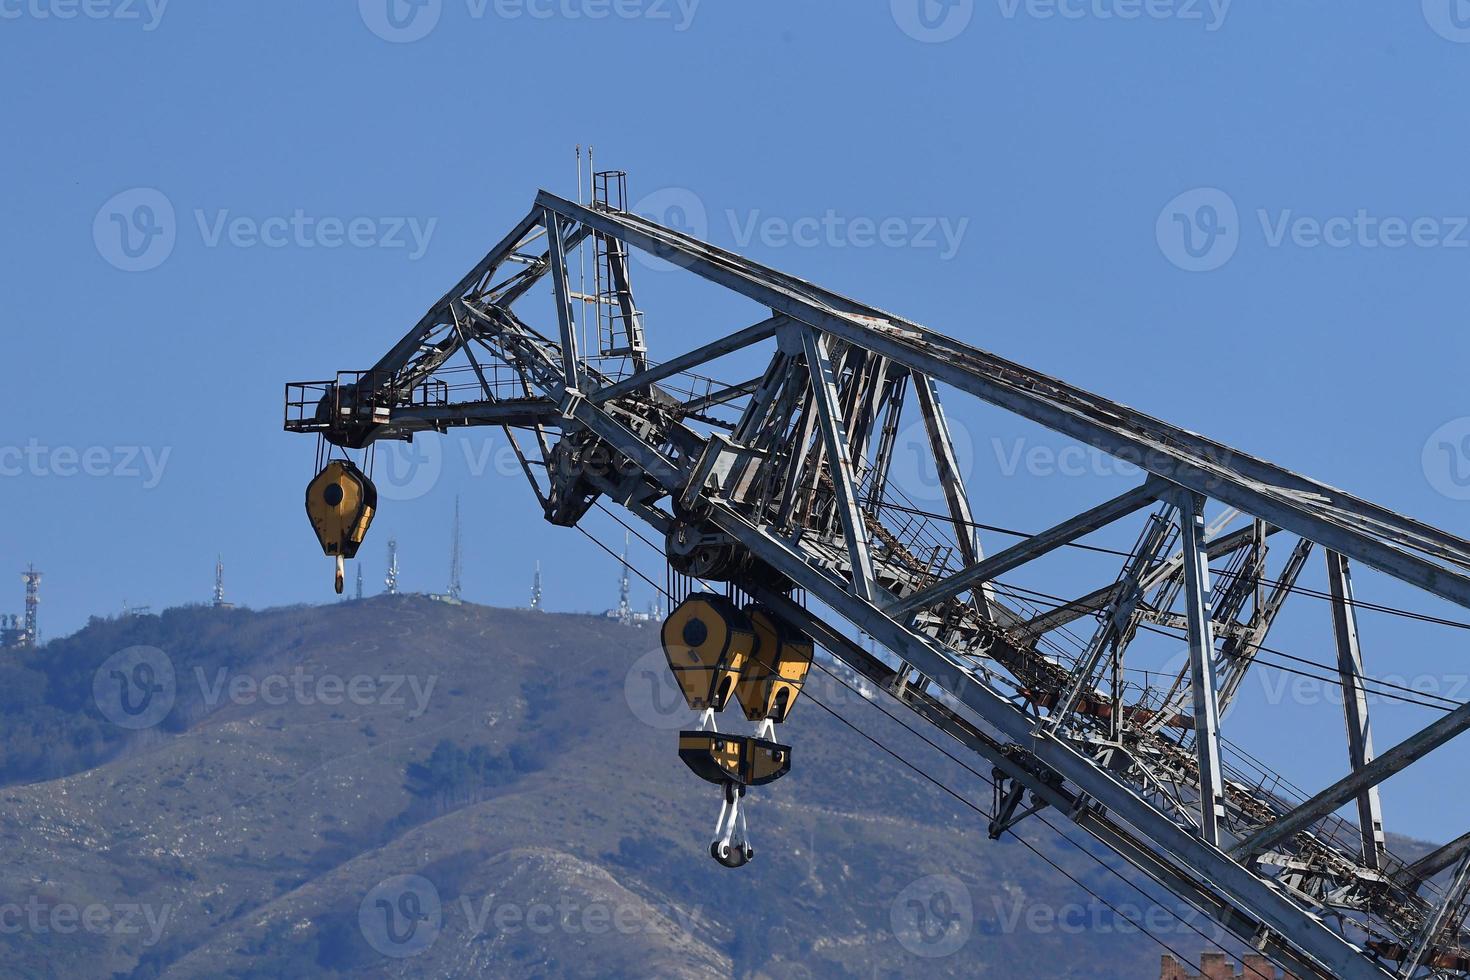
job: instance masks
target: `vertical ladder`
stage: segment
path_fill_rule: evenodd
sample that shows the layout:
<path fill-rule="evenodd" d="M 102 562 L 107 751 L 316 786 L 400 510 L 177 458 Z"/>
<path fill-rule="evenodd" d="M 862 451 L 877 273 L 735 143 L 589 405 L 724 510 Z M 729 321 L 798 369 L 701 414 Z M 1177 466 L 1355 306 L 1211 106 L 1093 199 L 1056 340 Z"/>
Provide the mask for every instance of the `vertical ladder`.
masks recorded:
<path fill-rule="evenodd" d="M 594 269 L 598 348 L 604 358 L 631 358 L 633 373 L 647 368 L 647 347 L 644 336 L 642 314 L 635 309 L 630 283 L 626 247 L 619 239 L 600 233 L 594 233 Z M 627 176 L 625 171 L 602 171 L 593 175 L 594 208 L 622 213 L 626 208 Z"/>

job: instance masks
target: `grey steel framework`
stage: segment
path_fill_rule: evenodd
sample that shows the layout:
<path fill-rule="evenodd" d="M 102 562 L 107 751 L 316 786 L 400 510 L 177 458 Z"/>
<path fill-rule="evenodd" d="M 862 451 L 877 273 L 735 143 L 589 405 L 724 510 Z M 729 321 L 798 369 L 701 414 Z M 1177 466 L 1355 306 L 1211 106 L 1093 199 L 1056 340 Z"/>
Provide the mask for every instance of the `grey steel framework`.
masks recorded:
<path fill-rule="evenodd" d="M 287 387 L 286 427 L 350 449 L 473 424 L 502 426 L 548 521 L 573 527 L 604 497 L 662 534 L 671 568 L 757 596 L 808 630 L 823 647 L 995 767 L 1004 801 L 992 833 L 1040 807 L 1053 807 L 1150 878 L 1301 977 L 1465 975 L 1470 961 L 1461 927 L 1470 859 L 1470 835 L 1411 865 L 1386 851 L 1377 785 L 1470 726 L 1470 706 L 1461 706 L 1386 751 L 1372 741 L 1350 570 L 1360 564 L 1463 606 L 1470 606 L 1470 542 L 884 312 L 621 210 L 621 175 L 601 175 L 590 207 L 541 191 L 532 210 L 370 370 Z M 1221 712 L 1235 696 L 1314 548 L 1326 555 L 1337 665 L 1344 688 L 1347 776 L 1310 797 L 1290 791 L 1221 739 Z M 939 392 L 942 384 L 1142 468 L 1143 484 L 998 552 L 984 556 Z M 650 360 L 628 270 L 636 249 L 752 300 L 770 315 L 713 343 L 657 363 Z M 999 579 L 1103 527 L 1141 521 L 1136 543 L 1112 582 L 1046 611 L 1025 608 Z M 889 481 L 902 411 L 916 405 L 943 490 L 944 514 L 924 514 Z M 1124 655 L 1144 627 L 1176 628 L 1188 638 L 1188 663 L 1162 694 L 1127 682 Z M 737 351 L 769 357 L 760 375 L 721 383 L 694 371 Z M 522 318 L 516 303 L 547 279 L 555 313 L 539 327 Z M 1097 631 L 1073 659 L 1054 654 L 1056 632 L 1090 617 Z M 591 246 L 598 284 L 592 294 L 574 291 L 569 255 Z M 1203 522 L 1206 499 L 1234 508 L 1249 524 L 1230 532 Z M 1267 550 L 1283 541 L 1286 563 L 1268 575 Z M 1356 826 L 1332 815 L 1356 802 Z M 588 305 L 596 344 L 583 350 Z M 870 654 L 858 631 L 885 648 Z"/>

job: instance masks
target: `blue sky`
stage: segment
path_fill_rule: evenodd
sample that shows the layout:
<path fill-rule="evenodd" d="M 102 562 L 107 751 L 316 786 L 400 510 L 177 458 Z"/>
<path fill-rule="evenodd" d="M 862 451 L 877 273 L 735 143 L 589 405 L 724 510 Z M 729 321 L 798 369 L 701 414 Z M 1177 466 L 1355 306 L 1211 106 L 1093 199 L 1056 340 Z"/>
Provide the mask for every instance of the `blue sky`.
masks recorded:
<path fill-rule="evenodd" d="M 574 145 L 595 145 L 598 163 L 628 170 L 635 202 L 747 254 L 1463 534 L 1470 524 L 1464 279 L 1470 255 L 1467 127 L 1453 100 L 1470 66 L 1470 14 L 1442 1 L 1366 6 L 1103 0 L 896 0 L 870 3 L 678 0 L 450 0 L 210 5 L 116 0 L 0 0 L 0 118 L 10 143 L 0 160 L 0 284 L 8 383 L 0 391 L 0 573 L 34 562 L 46 572 L 43 629 L 54 636 L 129 602 L 157 607 L 208 599 L 215 553 L 225 554 L 231 598 L 255 606 L 331 600 L 330 575 L 300 511 L 313 445 L 280 432 L 282 383 L 367 366 L 527 210 L 538 187 L 575 195 Z M 452 500 L 464 496 L 467 596 L 506 606 L 525 603 L 533 560 L 542 559 L 552 609 L 603 609 L 615 600 L 616 566 L 578 534 L 544 524 L 518 476 L 497 476 L 490 435 L 445 438 L 384 509 L 364 553 L 370 592 L 381 582 L 383 542 L 397 535 L 408 590 L 444 587 Z M 1104 461 L 1054 456 L 1067 444 L 990 413 L 957 410 L 981 521 L 1039 528 L 1127 485 Z M 652 303 L 702 295 L 654 269 L 637 271 L 656 353 L 739 323 L 741 308 L 712 299 L 701 317 Z M 1363 625 L 1370 672 L 1453 682 L 1467 667 L 1456 630 L 1373 646 L 1376 621 Z M 1441 837 L 1464 827 L 1415 805 L 1435 784 L 1408 782 L 1387 808 L 1391 828 Z M 1365 575 L 1364 597 L 1434 607 Z M 1341 766 L 1303 726 L 1303 765 Z M 1429 720 L 1385 711 L 1384 740 Z M 1326 708 L 1315 716 L 1335 753 L 1341 722 Z M 1270 732 L 1276 715 L 1244 704 L 1238 714 Z M 19 578 L 0 590 L 0 610 L 19 611 Z M 1304 655 L 1328 654 L 1303 625 Z"/>

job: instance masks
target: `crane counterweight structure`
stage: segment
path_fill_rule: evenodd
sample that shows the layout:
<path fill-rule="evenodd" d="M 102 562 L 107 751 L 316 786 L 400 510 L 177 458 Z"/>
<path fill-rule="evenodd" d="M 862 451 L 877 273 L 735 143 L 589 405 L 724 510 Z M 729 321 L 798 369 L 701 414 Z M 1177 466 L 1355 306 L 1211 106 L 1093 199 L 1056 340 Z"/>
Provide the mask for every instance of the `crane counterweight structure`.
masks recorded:
<path fill-rule="evenodd" d="M 1378 785 L 1470 727 L 1470 706 L 1459 706 L 1395 747 L 1372 743 L 1350 570 L 1363 566 L 1461 606 L 1470 606 L 1470 542 L 924 327 L 622 210 L 620 192 L 582 204 L 542 191 L 528 214 L 371 369 L 286 386 L 286 427 L 350 451 L 470 425 L 502 426 L 548 522 L 573 527 L 605 500 L 648 524 L 662 541 L 672 573 L 723 585 L 843 662 L 995 768 L 999 804 L 990 835 L 1045 807 L 1064 815 L 1141 872 L 1301 978 L 1466 975 L 1470 960 L 1461 926 L 1470 870 L 1470 845 L 1451 846 L 1410 865 L 1386 850 Z M 1231 746 L 1221 721 L 1315 549 L 1326 556 L 1332 614 L 1330 639 L 1345 688 L 1346 776 L 1314 794 L 1294 790 Z M 940 391 L 977 400 L 1134 465 L 1146 474 L 1140 484 L 987 556 Z M 656 363 L 628 271 L 637 252 L 752 301 L 765 312 L 754 324 Z M 1052 609 L 1034 608 L 1002 580 L 1098 530 L 1138 526 L 1137 537 L 1110 582 Z M 922 512 L 891 478 L 904 409 L 916 409 L 944 513 Z M 1141 690 L 1126 679 L 1139 635 L 1160 628 L 1183 634 L 1188 653 L 1167 691 Z M 598 265 L 598 345 L 584 350 L 568 257 L 590 247 Z M 1071 625 L 1092 617 L 1099 626 L 1070 659 L 1055 652 Z M 737 359 L 762 365 L 757 376 L 717 380 L 702 373 Z M 1208 500 L 1249 522 L 1235 531 L 1203 521 Z M 526 297 L 539 290 L 552 316 L 536 325 Z M 1362 820 L 1354 827 L 1333 814 L 1354 803 Z M 1268 573 L 1267 557 L 1286 552 L 1286 562 Z"/>

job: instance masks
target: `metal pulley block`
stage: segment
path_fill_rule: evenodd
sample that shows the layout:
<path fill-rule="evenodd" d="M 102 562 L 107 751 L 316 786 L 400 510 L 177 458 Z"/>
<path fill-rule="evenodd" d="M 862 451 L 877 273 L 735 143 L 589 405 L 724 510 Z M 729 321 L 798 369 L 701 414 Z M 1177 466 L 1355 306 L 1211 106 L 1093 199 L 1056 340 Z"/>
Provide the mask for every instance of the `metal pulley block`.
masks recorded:
<path fill-rule="evenodd" d="M 351 460 L 337 459 L 329 462 L 308 485 L 305 502 L 307 514 L 325 555 L 336 559 L 335 589 L 341 595 L 344 587 L 344 560 L 355 557 L 373 520 L 377 504 L 377 491 L 371 479 Z"/>
<path fill-rule="evenodd" d="M 661 629 L 662 645 L 671 671 L 692 710 L 723 710 L 739 682 L 742 670 L 755 645 L 754 629 L 748 617 L 729 598 L 711 593 L 699 593 L 690 596 L 668 616 Z"/>
<path fill-rule="evenodd" d="M 680 733 L 679 755 L 692 772 L 709 782 L 718 783 L 733 782 L 743 786 L 760 786 L 774 781 L 790 771 L 791 747 L 759 737 L 687 730 Z"/>
<path fill-rule="evenodd" d="M 736 868 L 748 863 L 754 856 L 742 803 L 748 786 L 764 785 L 785 775 L 790 769 L 790 747 L 753 736 L 738 736 L 706 731 L 682 731 L 680 735 L 680 757 L 695 774 L 722 787 L 723 801 L 710 851 L 713 858 L 725 867 Z"/>
<path fill-rule="evenodd" d="M 737 697 L 748 721 L 782 723 L 786 720 L 799 695 L 813 660 L 814 646 L 810 637 L 773 616 L 766 608 L 758 604 L 750 604 L 744 610 L 752 624 L 757 638 L 755 650 L 745 661 L 737 689 Z"/>

